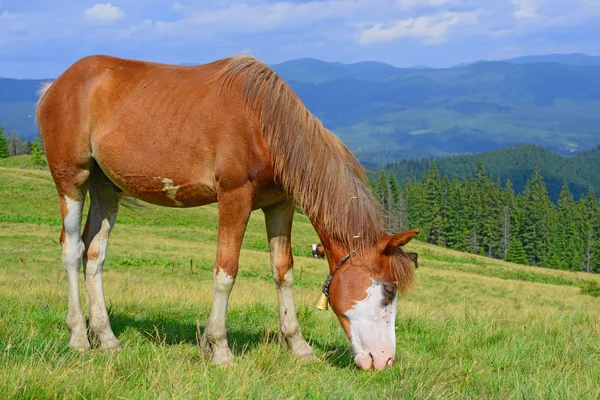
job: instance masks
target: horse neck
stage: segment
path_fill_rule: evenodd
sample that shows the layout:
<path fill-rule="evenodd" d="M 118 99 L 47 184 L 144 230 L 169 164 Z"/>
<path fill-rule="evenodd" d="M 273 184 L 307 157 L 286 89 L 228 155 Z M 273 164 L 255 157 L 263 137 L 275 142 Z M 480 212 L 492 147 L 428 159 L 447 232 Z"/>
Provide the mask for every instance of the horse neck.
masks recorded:
<path fill-rule="evenodd" d="M 334 269 L 342 259 L 344 257 L 351 252 L 348 246 L 344 244 L 341 240 L 337 239 L 325 230 L 322 225 L 317 222 L 313 222 L 313 225 L 321 241 L 329 267 L 330 273 L 333 273 Z"/>

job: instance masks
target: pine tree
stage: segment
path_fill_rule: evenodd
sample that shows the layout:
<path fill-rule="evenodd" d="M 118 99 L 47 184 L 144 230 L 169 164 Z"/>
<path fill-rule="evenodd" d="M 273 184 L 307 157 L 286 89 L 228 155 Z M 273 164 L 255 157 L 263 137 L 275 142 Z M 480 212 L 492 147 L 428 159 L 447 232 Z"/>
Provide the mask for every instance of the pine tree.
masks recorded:
<path fill-rule="evenodd" d="M 403 213 L 401 202 L 401 192 L 398 184 L 394 175 L 390 174 L 388 185 L 388 191 L 387 212 L 389 220 L 387 225 L 394 231 L 399 230 L 403 225 L 402 221 L 404 212 Z"/>
<path fill-rule="evenodd" d="M 482 209 L 481 192 L 479 189 L 479 181 L 469 177 L 465 185 L 465 200 L 466 208 L 465 212 L 466 216 L 465 221 L 465 245 L 467 251 L 476 254 L 481 254 L 481 237 Z"/>
<path fill-rule="evenodd" d="M 445 209 L 446 217 L 446 222 L 444 234 L 446 241 L 448 247 L 457 250 L 465 250 L 465 232 L 467 216 L 464 214 L 466 209 L 464 203 L 465 200 L 464 185 L 460 183 L 454 174 L 448 188 L 448 195 Z"/>
<path fill-rule="evenodd" d="M 33 143 L 32 150 L 30 158 L 30 163 L 32 166 L 43 167 L 47 165 L 47 164 L 42 148 L 41 142 L 36 138 Z"/>
<path fill-rule="evenodd" d="M 6 158 L 10 156 L 9 152 L 8 141 L 6 137 L 4 135 L 4 130 L 2 126 L 0 126 L 0 158 Z"/>
<path fill-rule="evenodd" d="M 501 243 L 501 255 L 504 260 L 507 255 L 508 249 L 511 239 L 511 216 L 515 207 L 515 196 L 513 187 L 511 182 L 508 178 L 502 195 L 502 225 L 501 232 L 502 236 Z"/>
<path fill-rule="evenodd" d="M 482 198 L 482 242 L 485 253 L 488 257 L 496 257 L 500 255 L 501 239 L 502 213 L 502 205 L 500 193 L 500 189 L 491 176 L 485 184 L 484 191 Z"/>
<path fill-rule="evenodd" d="M 381 170 L 378 182 L 375 187 L 375 192 L 379 201 L 384 209 L 387 210 L 388 197 L 389 193 L 389 188 L 387 178 L 384 170 Z"/>
<path fill-rule="evenodd" d="M 578 204 L 580 220 L 580 232 L 583 248 L 583 270 L 588 273 L 595 270 L 596 256 L 598 248 L 597 239 L 595 235 L 595 226 L 596 220 L 595 211 L 597 208 L 597 202 L 593 190 L 590 189 L 586 197 L 582 196 Z"/>
<path fill-rule="evenodd" d="M 515 236 L 513 236 L 510 243 L 505 260 L 511 262 L 522 264 L 527 264 L 527 259 L 525 251 L 521 242 L 519 238 Z"/>
<path fill-rule="evenodd" d="M 443 211 L 443 196 L 442 187 L 439 174 L 435 162 L 432 162 L 432 166 L 427 177 L 424 187 L 425 191 L 425 195 L 424 200 L 425 204 L 424 223 L 424 228 L 427 240 L 430 243 L 438 245 L 445 245 L 445 240 L 443 235 L 445 218 Z"/>
<path fill-rule="evenodd" d="M 568 185 L 564 183 L 561 190 L 557 204 L 556 214 L 553 219 L 552 240 L 546 264 L 546 266 L 560 269 L 581 270 L 583 263 L 583 249 L 584 247 L 581 235 L 581 216 L 579 212 L 579 208 L 576 204 L 569 190 Z"/>
<path fill-rule="evenodd" d="M 551 231 L 550 219 L 552 216 L 553 208 L 548 196 L 547 190 L 540 172 L 537 166 L 532 176 L 528 181 L 525 189 L 523 202 L 522 225 L 522 235 L 521 240 L 527 256 L 527 261 L 532 265 L 543 265 L 548 253 Z"/>
<path fill-rule="evenodd" d="M 420 232 L 417 237 L 420 240 L 427 240 L 423 226 L 423 222 L 424 206 L 422 184 L 418 181 L 412 182 L 408 177 L 405 186 L 406 209 L 407 219 L 407 227 L 410 229 L 419 229 Z"/>

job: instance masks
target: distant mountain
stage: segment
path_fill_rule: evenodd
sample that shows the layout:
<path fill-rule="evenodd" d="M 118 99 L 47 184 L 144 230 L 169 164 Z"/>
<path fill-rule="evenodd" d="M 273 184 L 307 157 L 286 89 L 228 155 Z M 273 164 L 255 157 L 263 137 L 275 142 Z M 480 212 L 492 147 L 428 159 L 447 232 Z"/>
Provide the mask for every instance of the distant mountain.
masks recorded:
<path fill-rule="evenodd" d="M 317 83 L 334 80 L 347 79 L 383 80 L 401 74 L 402 70 L 391 65 L 379 62 L 368 61 L 346 64 L 336 62 L 332 63 L 309 58 L 303 58 L 272 65 L 272 68 L 288 82 L 292 81 Z"/>
<path fill-rule="evenodd" d="M 479 62 L 460 67 L 436 69 L 428 68 L 399 68 L 380 62 L 363 62 L 348 64 L 305 58 L 272 65 L 325 126 L 334 131 L 368 166 L 379 166 L 393 160 L 481 152 L 524 143 L 537 144 L 560 154 L 575 154 L 600 145 L 600 65 L 592 65 L 598 57 L 574 54 L 522 57 L 502 62 Z M 35 93 L 42 81 L 13 80 L 1 79 L 0 84 L 0 124 L 30 139 L 37 132 L 32 117 L 36 99 Z"/>
<path fill-rule="evenodd" d="M 431 158 L 418 160 L 408 160 L 390 164 L 385 167 L 386 172 L 394 174 L 399 182 L 404 183 L 407 178 L 416 179 L 421 179 L 426 170 L 430 169 L 432 162 L 435 162 L 441 176 L 452 177 L 455 173 L 458 178 L 474 177 L 478 162 L 482 162 L 486 173 L 493 175 L 495 179 L 500 178 L 503 185 L 510 179 L 516 192 L 522 191 L 536 167 L 539 167 L 551 197 L 555 202 L 558 197 L 563 183 L 567 182 L 571 191 L 577 199 L 588 192 L 589 188 L 593 188 L 596 194 L 600 193 L 600 146 L 588 151 L 569 157 L 560 156 L 541 147 L 533 145 L 518 145 L 512 147 L 477 154 L 443 157 L 433 160 Z M 376 179 L 376 172 L 371 172 L 371 179 Z"/>
<path fill-rule="evenodd" d="M 556 63 L 574 66 L 589 66 L 593 65 L 597 66 L 600 65 L 600 56 L 591 56 L 579 53 L 575 53 L 571 54 L 560 54 L 538 55 L 526 56 L 518 57 L 506 60 L 508 62 L 516 64 L 548 63 Z"/>
<path fill-rule="evenodd" d="M 561 154 L 569 154 L 592 148 L 600 143 L 600 66 L 575 67 L 558 64 L 528 64 L 520 65 L 503 62 L 485 62 L 458 69 L 413 70 L 403 69 L 395 77 L 378 80 L 347 78 L 316 83 L 291 81 L 291 86 L 312 111 L 356 152 L 383 149 L 414 149 L 433 155 L 480 152 L 522 143 L 539 144 Z"/>

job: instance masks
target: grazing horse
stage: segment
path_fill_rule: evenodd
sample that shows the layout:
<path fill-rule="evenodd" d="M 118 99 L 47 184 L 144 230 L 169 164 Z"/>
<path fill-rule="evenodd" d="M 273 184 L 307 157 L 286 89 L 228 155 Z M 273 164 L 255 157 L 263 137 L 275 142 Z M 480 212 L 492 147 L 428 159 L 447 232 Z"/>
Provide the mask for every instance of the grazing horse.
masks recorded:
<path fill-rule="evenodd" d="M 325 251 L 323 245 L 320 243 L 316 244 L 313 244 L 312 247 L 312 253 L 314 258 L 323 259 L 325 258 Z"/>
<path fill-rule="evenodd" d="M 418 263 L 418 253 L 414 252 L 406 252 L 407 255 L 415 265 L 416 270 L 417 269 L 419 268 Z"/>
<path fill-rule="evenodd" d="M 217 363 L 231 363 L 233 359 L 226 337 L 226 315 L 229 296 L 236 278 L 241 245 L 251 211 L 263 209 L 270 251 L 270 262 L 279 298 L 280 342 L 301 358 L 314 358 L 314 352 L 301 334 L 293 293 L 291 230 L 296 201 L 301 205 L 323 243 L 330 270 L 329 301 L 353 347 L 356 362 L 362 369 L 381 369 L 394 364 L 397 291 L 404 292 L 413 282 L 413 267 L 402 248 L 418 231 L 390 234 L 383 224 L 382 213 L 367 184 L 363 168 L 345 145 L 316 119 L 287 85 L 273 70 L 253 57 L 243 56 L 224 59 L 198 66 L 177 66 L 92 55 L 76 62 L 52 83 L 42 87 L 36 115 L 49 166 L 58 192 L 62 222 L 62 260 L 68 280 L 68 311 L 66 323 L 71 333 L 70 346 L 82 350 L 90 347 L 79 297 L 78 271 L 82 262 L 89 305 L 89 326 L 92 338 L 104 349 L 119 349 L 120 343 L 112 331 L 103 293 L 102 272 L 110 233 L 115 224 L 119 205 L 125 197 L 167 207 L 196 207 L 218 202 L 218 228 L 212 308 L 201 339 L 201 347 Z M 89 191 L 91 205 L 82 235 L 81 230 L 84 200 Z"/>

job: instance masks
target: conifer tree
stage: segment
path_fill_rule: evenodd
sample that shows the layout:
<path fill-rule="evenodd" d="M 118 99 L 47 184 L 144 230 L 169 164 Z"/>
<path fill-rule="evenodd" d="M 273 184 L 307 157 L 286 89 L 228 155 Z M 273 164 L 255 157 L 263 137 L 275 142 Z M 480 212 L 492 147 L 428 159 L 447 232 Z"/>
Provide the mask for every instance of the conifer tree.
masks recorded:
<path fill-rule="evenodd" d="M 466 221 L 467 217 L 465 213 L 464 197 L 465 195 L 463 191 L 464 186 L 460 183 L 455 174 L 449 184 L 446 206 L 446 223 L 444 233 L 446 240 L 447 246 L 453 249 L 460 250 L 465 250 L 466 243 L 465 238 Z"/>
<path fill-rule="evenodd" d="M 475 254 L 480 254 L 481 250 L 481 216 L 482 212 L 481 193 L 479 190 L 479 179 L 473 180 L 470 176 L 466 182 L 465 193 L 466 210 L 465 229 L 466 233 L 465 237 L 466 241 L 466 250 Z"/>
<path fill-rule="evenodd" d="M 392 230 L 396 231 L 400 229 L 404 225 L 402 221 L 404 212 L 402 208 L 404 207 L 401 203 L 401 192 L 398 184 L 394 175 L 395 174 L 390 174 L 388 185 L 388 191 L 387 212 L 389 220 L 388 225 Z"/>
<path fill-rule="evenodd" d="M 444 228 L 444 218 L 442 205 L 443 199 L 442 187 L 439 174 L 435 162 L 432 162 L 432 166 L 427 177 L 424 187 L 424 200 L 425 204 L 424 213 L 424 228 L 428 242 L 437 245 L 445 245 L 443 234 Z"/>
<path fill-rule="evenodd" d="M 586 197 L 581 196 L 578 206 L 580 219 L 579 224 L 583 255 L 582 269 L 586 272 L 591 272 L 594 268 L 596 248 L 596 238 L 594 234 L 594 230 L 595 218 L 594 211 L 596 208 L 596 200 L 592 190 L 591 189 Z"/>
<path fill-rule="evenodd" d="M 41 142 L 36 138 L 33 143 L 32 150 L 30 158 L 30 164 L 34 166 L 41 167 L 43 167 L 47 165 L 47 164 L 42 148 Z"/>
<path fill-rule="evenodd" d="M 387 206 L 389 193 L 388 181 L 384 170 L 381 170 L 378 181 L 375 188 L 375 192 L 379 201 L 384 209 L 387 210 Z"/>
<path fill-rule="evenodd" d="M 562 187 L 557 204 L 556 214 L 553 220 L 554 226 L 552 240 L 547 261 L 547 266 L 561 269 L 580 270 L 583 264 L 583 244 L 580 230 L 581 218 L 579 212 L 579 207 L 577 207 L 565 181 Z"/>
<path fill-rule="evenodd" d="M 511 216 L 515 207 L 515 196 L 513 187 L 511 182 L 508 178 L 502 194 L 502 216 L 501 239 L 501 255 L 503 259 L 506 259 L 508 249 L 511 239 L 511 223 L 512 221 Z"/>
<path fill-rule="evenodd" d="M 502 207 L 500 189 L 492 178 L 490 177 L 485 184 L 484 192 L 482 196 L 482 242 L 485 254 L 489 257 L 495 257 L 500 254 L 501 240 L 501 231 L 502 219 L 501 215 Z"/>
<path fill-rule="evenodd" d="M 10 156 L 9 151 L 8 141 L 6 137 L 4 135 L 4 130 L 2 126 L 0 126 L 0 158 L 6 158 Z"/>
<path fill-rule="evenodd" d="M 512 236 L 510 244 L 505 259 L 506 261 L 521 264 L 527 264 L 527 258 L 522 244 L 519 238 L 515 236 Z"/>
<path fill-rule="evenodd" d="M 528 181 L 525 188 L 522 217 L 523 217 L 521 240 L 527 256 L 527 261 L 532 265 L 542 265 L 548 254 L 548 250 L 550 238 L 550 224 L 549 217 L 551 216 L 552 208 L 544 182 L 539 167 L 536 168 L 532 176 Z"/>

